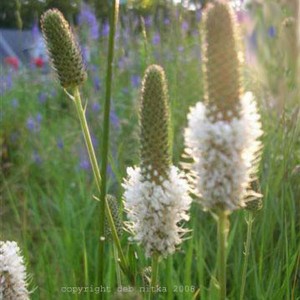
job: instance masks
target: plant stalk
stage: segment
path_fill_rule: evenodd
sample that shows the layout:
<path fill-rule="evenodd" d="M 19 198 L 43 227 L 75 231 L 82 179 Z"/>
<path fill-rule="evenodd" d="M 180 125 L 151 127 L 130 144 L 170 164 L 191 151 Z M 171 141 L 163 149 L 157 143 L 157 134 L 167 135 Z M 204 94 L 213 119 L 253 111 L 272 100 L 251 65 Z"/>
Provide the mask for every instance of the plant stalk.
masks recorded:
<path fill-rule="evenodd" d="M 89 130 L 85 115 L 85 112 L 82 106 L 80 94 L 78 88 L 73 89 L 74 101 L 84 137 L 88 153 L 96 183 L 97 189 L 100 194 L 101 182 L 101 177 L 96 157 Z M 105 204 L 106 213 L 108 222 L 112 233 L 113 240 L 118 250 L 120 258 L 120 263 L 121 267 L 125 274 L 129 276 L 128 272 L 129 268 L 122 250 L 120 242 L 111 212 L 107 201 L 103 201 Z M 103 234 L 99 236 L 105 236 Z M 105 243 L 101 242 L 101 244 Z M 104 220 L 104 214 L 103 217 Z"/>
<path fill-rule="evenodd" d="M 226 273 L 227 243 L 227 239 L 229 228 L 228 212 L 224 210 L 220 210 L 218 213 L 218 279 L 220 287 L 219 294 L 219 299 L 221 300 L 225 300 L 226 298 Z"/>
<path fill-rule="evenodd" d="M 240 294 L 240 300 L 243 300 L 244 298 L 244 294 L 246 281 L 247 273 L 247 269 L 249 257 L 251 240 L 252 226 L 254 219 L 252 211 L 251 213 L 250 211 L 247 219 L 246 217 L 247 229 L 247 233 L 245 246 L 245 250 L 244 255 L 245 255 L 244 260 L 242 275 L 242 280 Z"/>
<path fill-rule="evenodd" d="M 114 54 L 114 40 L 118 14 L 119 0 L 114 0 L 112 12 L 110 20 L 110 31 L 109 35 L 108 56 L 106 76 L 106 91 L 104 107 L 103 132 L 102 137 L 101 162 L 101 177 L 102 179 L 100 189 L 100 221 L 99 225 L 100 237 L 104 237 L 105 215 L 105 210 L 110 211 L 106 199 L 107 168 L 108 155 L 109 141 L 110 117 L 111 92 L 112 80 L 112 70 Z M 100 268 L 99 280 L 100 285 L 104 284 L 104 262 L 105 264 L 104 245 L 102 241 L 99 246 Z M 110 213 L 108 213 L 108 220 L 110 224 Z M 113 236 L 114 233 L 112 229 Z"/>
<path fill-rule="evenodd" d="M 150 300 L 157 298 L 156 297 L 156 291 L 158 275 L 158 269 L 159 259 L 159 255 L 156 253 L 154 253 L 152 257 L 151 275 L 151 283 Z"/>

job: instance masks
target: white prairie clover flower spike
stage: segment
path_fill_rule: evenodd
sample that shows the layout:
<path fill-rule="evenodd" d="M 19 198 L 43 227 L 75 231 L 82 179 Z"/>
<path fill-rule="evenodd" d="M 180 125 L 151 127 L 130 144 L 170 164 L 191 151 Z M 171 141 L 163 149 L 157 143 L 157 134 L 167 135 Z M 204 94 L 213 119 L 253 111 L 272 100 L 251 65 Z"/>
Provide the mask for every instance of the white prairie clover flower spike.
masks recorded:
<path fill-rule="evenodd" d="M 41 22 L 41 26 L 53 67 L 57 74 L 63 88 L 70 88 L 77 87 L 85 81 L 87 76 L 80 49 L 75 39 L 68 23 L 61 12 L 56 9 L 49 9 L 42 15 Z"/>
<path fill-rule="evenodd" d="M 241 73 L 241 57 L 238 50 L 238 33 L 236 23 L 236 19 L 233 11 L 229 4 L 224 1 L 215 1 L 217 2 L 210 6 L 204 16 L 204 20 L 202 33 L 203 39 L 203 58 L 204 92 L 204 97 L 205 101 L 210 107 L 210 114 L 219 119 L 230 119 L 233 115 L 238 116 L 240 103 L 239 103 L 242 92 Z"/>
<path fill-rule="evenodd" d="M 194 178 L 194 184 L 195 192 L 199 197 L 204 209 L 219 209 L 232 211 L 244 206 L 249 195 L 262 196 L 250 190 L 250 184 L 255 178 L 260 157 L 261 143 L 258 139 L 262 134 L 260 119 L 254 98 L 250 92 L 242 93 L 240 74 L 240 64 L 237 47 L 237 36 L 236 22 L 228 4 L 221 2 L 216 2 L 208 11 L 205 18 L 204 30 L 205 34 L 204 47 L 204 56 L 205 104 L 199 102 L 191 109 L 188 115 L 188 126 L 185 131 L 185 138 L 186 152 L 194 161 L 187 165 Z"/>
<path fill-rule="evenodd" d="M 27 289 L 26 274 L 26 270 L 24 264 L 23 258 L 20 253 L 20 250 L 16 242 L 6 241 L 7 242 L 0 241 L 0 299 L 7 300 L 29 300 L 29 293 Z"/>
<path fill-rule="evenodd" d="M 189 220 L 188 212 L 191 203 L 191 199 L 189 195 L 189 185 L 183 174 L 176 167 L 171 165 L 171 159 L 169 137 L 169 112 L 166 79 L 162 68 L 158 66 L 152 65 L 147 70 L 143 82 L 141 100 L 140 118 L 141 134 L 141 167 L 127 168 L 127 179 L 124 180 L 123 186 L 125 190 L 124 197 L 128 220 L 128 227 L 134 236 L 133 239 L 144 247 L 146 256 L 150 256 L 155 253 L 164 257 L 174 252 L 176 248 L 182 241 L 182 237 L 188 231 L 178 223 Z"/>
<path fill-rule="evenodd" d="M 142 172 L 146 178 L 158 182 L 159 177 L 166 178 L 171 162 L 171 158 L 169 134 L 169 111 L 167 87 L 165 75 L 163 69 L 157 65 L 152 65 L 147 68 L 142 84 L 140 111 L 140 120 L 141 162 Z"/>

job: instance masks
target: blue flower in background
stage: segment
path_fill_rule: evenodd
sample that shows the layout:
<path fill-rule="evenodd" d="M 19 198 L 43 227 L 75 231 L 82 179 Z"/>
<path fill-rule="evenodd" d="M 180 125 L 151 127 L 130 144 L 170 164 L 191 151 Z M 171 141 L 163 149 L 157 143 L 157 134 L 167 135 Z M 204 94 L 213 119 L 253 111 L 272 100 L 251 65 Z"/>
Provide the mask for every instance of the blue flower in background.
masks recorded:
<path fill-rule="evenodd" d="M 31 116 L 27 119 L 26 124 L 27 129 L 31 132 L 34 133 L 38 133 L 40 130 L 40 124 L 42 120 L 42 116 L 39 112 L 35 117 L 35 118 Z"/>
<path fill-rule="evenodd" d="M 81 157 L 80 160 L 79 165 L 80 169 L 87 171 L 89 171 L 91 168 L 90 162 L 88 158 L 86 157 Z"/>
<path fill-rule="evenodd" d="M 100 35 L 99 32 L 99 25 L 96 17 L 89 5 L 85 4 L 83 4 L 77 20 L 79 25 L 87 25 L 89 29 L 89 35 L 90 39 L 95 40 L 97 40 L 98 39 Z"/>
<path fill-rule="evenodd" d="M 270 26 L 268 29 L 268 35 L 270 38 L 274 38 L 276 35 L 276 28 L 274 26 Z"/>
<path fill-rule="evenodd" d="M 139 75 L 132 75 L 131 78 L 131 83 L 132 87 L 137 88 L 139 87 L 141 79 Z"/>
<path fill-rule="evenodd" d="M 184 48 L 181 44 L 180 47 L 179 45 L 177 49 L 178 51 L 179 52 L 183 52 L 184 50 Z"/>
<path fill-rule="evenodd" d="M 36 131 L 36 123 L 33 117 L 29 117 L 26 122 L 26 126 L 29 131 L 34 132 Z"/>
<path fill-rule="evenodd" d="M 152 39 L 152 44 L 154 45 L 158 45 L 159 44 L 161 39 L 160 38 L 160 34 L 157 32 L 155 32 Z"/>
<path fill-rule="evenodd" d="M 63 149 L 64 147 L 64 143 L 61 137 L 57 138 L 57 146 L 59 149 Z"/>
<path fill-rule="evenodd" d="M 109 34 L 110 27 L 108 22 L 106 22 L 103 24 L 102 31 L 102 36 L 107 37 Z"/>
<path fill-rule="evenodd" d="M 13 108 L 17 108 L 19 106 L 19 102 L 18 99 L 14 98 L 13 100 L 12 98 L 11 104 Z"/>
<path fill-rule="evenodd" d="M 94 149 L 97 149 L 98 147 L 98 143 L 99 145 L 97 138 L 94 134 L 91 133 L 91 139 Z"/>
<path fill-rule="evenodd" d="M 99 75 L 95 75 L 94 77 L 93 75 L 93 84 L 95 91 L 99 91 L 101 86 L 100 83 L 101 83 L 100 80 Z"/>
<path fill-rule="evenodd" d="M 39 113 L 37 113 L 36 118 L 35 118 L 38 125 L 40 125 L 40 124 L 42 120 L 42 115 Z"/>
<path fill-rule="evenodd" d="M 110 112 L 110 120 L 114 128 L 117 129 L 120 127 L 120 122 L 118 117 L 114 109 L 112 108 Z"/>
<path fill-rule="evenodd" d="M 189 25 L 187 21 L 183 21 L 181 25 L 181 28 L 183 32 L 184 32 L 188 31 L 189 27 Z"/>
<path fill-rule="evenodd" d="M 147 16 L 144 18 L 145 26 L 147 27 L 151 27 L 152 25 L 152 20 L 153 22 L 152 17 L 153 16 Z"/>
<path fill-rule="evenodd" d="M 249 37 L 249 44 L 252 49 L 257 49 L 257 31 L 256 33 L 255 29 Z"/>
<path fill-rule="evenodd" d="M 101 106 L 98 102 L 94 102 L 93 104 L 92 102 L 92 111 L 96 113 L 98 113 L 100 111 L 101 107 Z"/>
<path fill-rule="evenodd" d="M 48 96 L 46 92 L 40 92 L 38 95 L 38 99 L 41 104 L 44 104 L 46 101 L 48 97 Z"/>
<path fill-rule="evenodd" d="M 38 23 L 37 21 L 36 21 L 31 29 L 31 33 L 34 41 L 37 41 L 41 35 L 39 30 Z"/>
<path fill-rule="evenodd" d="M 37 150 L 34 150 L 32 155 L 32 159 L 35 164 L 40 165 L 42 163 L 42 159 L 40 155 Z"/>

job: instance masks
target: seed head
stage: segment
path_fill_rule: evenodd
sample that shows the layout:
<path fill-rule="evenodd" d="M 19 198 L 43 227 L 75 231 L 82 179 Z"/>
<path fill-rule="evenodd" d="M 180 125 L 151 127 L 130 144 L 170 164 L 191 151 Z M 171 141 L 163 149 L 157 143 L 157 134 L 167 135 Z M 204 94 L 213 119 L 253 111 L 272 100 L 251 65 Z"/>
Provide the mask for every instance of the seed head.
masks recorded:
<path fill-rule="evenodd" d="M 87 76 L 82 57 L 79 47 L 72 33 L 69 25 L 60 11 L 56 9 L 50 9 L 43 14 L 41 20 L 41 26 L 53 67 L 57 73 L 60 83 L 63 88 L 70 88 L 78 86 L 84 82 Z"/>
<path fill-rule="evenodd" d="M 169 111 L 167 85 L 164 71 L 160 66 L 154 65 L 150 65 L 146 71 L 143 81 L 141 95 L 140 118 L 140 122 L 141 130 L 140 134 L 141 146 L 141 165 L 142 173 L 147 180 L 158 182 L 158 177 L 166 178 L 168 173 L 171 162 L 169 131 Z"/>
<path fill-rule="evenodd" d="M 107 195 L 106 197 L 106 201 L 108 202 L 114 223 L 116 227 L 117 232 L 119 237 L 121 236 L 123 232 L 123 228 L 122 219 L 120 213 L 118 204 L 117 200 L 114 196 L 110 195 Z M 112 234 L 110 229 L 108 221 L 106 215 L 105 217 L 105 236 L 107 239 L 111 239 Z"/>
<path fill-rule="evenodd" d="M 225 120 L 229 120 L 234 116 L 238 116 L 239 108 L 239 100 L 242 94 L 241 75 L 240 67 L 241 64 L 238 49 L 238 36 L 235 16 L 229 4 L 224 1 L 216 1 L 213 5 L 209 6 L 204 18 L 203 33 L 204 38 L 203 43 L 203 61 L 204 75 L 205 101 L 210 108 L 210 114 L 216 118 Z"/>

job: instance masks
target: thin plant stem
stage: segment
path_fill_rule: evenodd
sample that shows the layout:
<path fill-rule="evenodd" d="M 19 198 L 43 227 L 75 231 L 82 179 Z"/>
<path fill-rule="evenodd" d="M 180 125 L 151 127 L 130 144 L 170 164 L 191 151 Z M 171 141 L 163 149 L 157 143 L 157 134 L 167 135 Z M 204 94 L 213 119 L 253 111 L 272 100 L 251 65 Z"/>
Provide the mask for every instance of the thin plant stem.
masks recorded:
<path fill-rule="evenodd" d="M 226 273 L 227 243 L 227 239 L 229 227 L 228 214 L 228 212 L 224 210 L 220 210 L 218 213 L 218 279 L 220 287 L 219 294 L 219 299 L 221 300 L 225 300 L 226 298 Z"/>
<path fill-rule="evenodd" d="M 73 89 L 74 101 L 76 108 L 77 114 L 79 118 L 84 137 L 88 153 L 92 168 L 98 190 L 100 190 L 101 182 L 101 177 L 96 157 L 89 130 L 85 115 L 85 111 L 82 106 L 80 94 L 78 87 L 77 87 Z"/>
<path fill-rule="evenodd" d="M 244 260 L 242 275 L 242 280 L 240 294 L 240 300 L 243 300 L 244 298 L 244 294 L 246 281 L 247 273 L 247 269 L 249 257 L 251 240 L 252 226 L 254 219 L 253 213 L 251 212 L 249 212 L 248 219 L 246 216 L 247 229 L 247 233 L 245 246 L 245 250 L 244 255 L 245 255 Z"/>
<path fill-rule="evenodd" d="M 98 192 L 100 192 L 101 182 L 101 177 L 96 157 L 89 130 L 85 115 L 85 110 L 83 109 L 80 94 L 78 88 L 74 88 L 73 93 L 74 97 L 73 98 L 78 116 L 79 118 L 86 145 L 89 157 L 94 175 Z M 120 242 L 111 212 L 108 204 L 105 200 L 105 206 L 107 219 L 110 227 L 113 239 L 118 251 L 120 258 L 120 263 L 121 267 L 125 274 L 130 277 L 128 272 L 129 268 L 128 269 L 128 264 L 123 253 Z M 102 241 L 100 245 L 104 243 Z M 103 217 L 104 219 L 104 214 Z"/>
<path fill-rule="evenodd" d="M 159 256 L 157 253 L 156 253 L 155 252 L 152 256 L 151 276 L 151 283 L 150 300 L 157 298 L 156 297 L 156 291 L 158 275 Z"/>
<path fill-rule="evenodd" d="M 118 260 L 118 251 L 114 243 L 113 245 L 113 249 L 114 257 L 116 268 L 117 285 L 119 289 L 122 285 L 121 276 Z"/>
<path fill-rule="evenodd" d="M 173 295 L 173 291 L 172 276 L 173 264 L 173 260 L 172 256 L 169 256 L 167 259 L 167 270 L 166 274 L 167 288 L 168 292 L 167 296 L 167 300 L 173 300 L 174 296 Z"/>
<path fill-rule="evenodd" d="M 108 157 L 109 140 L 110 118 L 111 93 L 112 79 L 112 72 L 114 53 L 114 40 L 117 21 L 118 16 L 119 0 L 114 0 L 112 12 L 110 20 L 110 31 L 109 35 L 108 56 L 106 78 L 106 91 L 104 107 L 103 132 L 102 136 L 101 163 L 101 177 L 102 179 L 100 189 L 100 221 L 99 225 L 100 237 L 104 237 L 104 231 L 105 221 L 104 223 L 105 210 L 110 211 L 106 200 L 107 167 Z M 104 265 L 105 261 L 104 248 L 104 243 L 102 242 L 99 246 L 99 265 L 99 284 L 104 286 Z"/>

